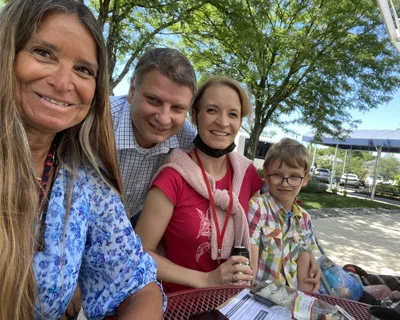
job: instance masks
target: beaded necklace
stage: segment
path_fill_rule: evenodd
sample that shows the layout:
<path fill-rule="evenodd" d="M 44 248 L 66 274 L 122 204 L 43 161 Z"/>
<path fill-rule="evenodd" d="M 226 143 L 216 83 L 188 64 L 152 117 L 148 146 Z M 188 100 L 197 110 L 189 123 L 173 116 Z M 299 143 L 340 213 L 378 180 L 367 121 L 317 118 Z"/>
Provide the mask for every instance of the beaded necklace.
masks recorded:
<path fill-rule="evenodd" d="M 45 250 L 45 238 L 44 236 L 47 225 L 46 222 L 46 217 L 48 205 L 50 198 L 54 182 L 54 178 L 56 170 L 58 165 L 58 161 L 55 150 L 55 144 L 50 149 L 48 154 L 45 160 L 44 168 L 42 177 L 39 181 L 40 183 L 39 206 L 40 225 L 39 227 L 38 238 L 36 244 L 36 250 L 41 252 Z M 55 169 L 52 172 L 51 183 L 47 193 L 46 190 L 51 171 L 52 167 Z"/>

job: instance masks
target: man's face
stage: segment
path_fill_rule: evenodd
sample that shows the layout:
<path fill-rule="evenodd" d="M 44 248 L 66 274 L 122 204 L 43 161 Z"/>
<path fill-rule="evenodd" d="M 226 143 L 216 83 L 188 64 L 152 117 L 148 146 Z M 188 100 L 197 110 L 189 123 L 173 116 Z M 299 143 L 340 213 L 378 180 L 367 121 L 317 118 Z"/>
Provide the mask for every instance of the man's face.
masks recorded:
<path fill-rule="evenodd" d="M 193 96 L 190 87 L 180 85 L 174 82 L 155 69 L 144 75 L 141 82 L 138 87 L 135 87 L 135 81 L 132 80 L 128 97 L 131 107 L 131 115 L 135 137 L 139 145 L 144 148 L 151 148 L 157 144 L 162 142 L 181 131 L 183 127 L 187 113 L 191 105 Z"/>

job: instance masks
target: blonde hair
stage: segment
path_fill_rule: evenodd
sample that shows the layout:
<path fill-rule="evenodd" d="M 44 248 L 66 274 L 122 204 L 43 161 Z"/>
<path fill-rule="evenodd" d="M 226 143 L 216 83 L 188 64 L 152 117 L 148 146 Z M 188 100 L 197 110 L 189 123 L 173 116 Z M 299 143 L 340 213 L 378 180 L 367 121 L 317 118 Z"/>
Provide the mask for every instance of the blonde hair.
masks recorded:
<path fill-rule="evenodd" d="M 239 97 L 241 104 L 241 118 L 243 118 L 251 112 L 252 108 L 249 98 L 245 91 L 238 81 L 225 77 L 216 77 L 208 79 L 205 83 L 203 83 L 200 87 L 194 100 L 191 111 L 192 115 L 197 115 L 200 107 L 200 102 L 203 96 L 206 89 L 213 86 L 224 85 L 236 91 Z"/>
<path fill-rule="evenodd" d="M 122 187 L 116 156 L 108 93 L 108 76 L 106 50 L 101 31 L 94 16 L 86 6 L 79 2 L 71 0 L 10 0 L 0 14 L 0 96 L 0 188 L 1 192 L 0 207 L 0 252 L 4 258 L 0 260 L 0 277 L 1 281 L 0 292 L 0 319 L 32 319 L 34 315 L 33 307 L 36 287 L 32 265 L 35 241 L 35 232 L 38 221 L 38 202 L 39 194 L 31 157 L 31 153 L 23 123 L 14 100 L 17 83 L 14 68 L 16 54 L 22 50 L 39 26 L 44 16 L 55 12 L 75 15 L 90 30 L 97 45 L 99 69 L 96 80 L 96 90 L 89 113 L 83 122 L 58 134 L 59 141 L 57 152 L 61 162 L 66 161 L 65 165 L 72 175 L 68 185 L 68 204 L 72 196 L 72 180 L 77 174 L 77 170 L 82 164 L 91 167 L 112 187 L 121 193 Z M 68 213 L 70 204 L 66 207 Z"/>
<path fill-rule="evenodd" d="M 269 165 L 276 160 L 280 161 L 290 167 L 294 168 L 301 167 L 305 169 L 305 173 L 309 172 L 310 168 L 309 154 L 306 148 L 296 140 L 288 138 L 284 138 L 279 141 L 271 146 L 268 151 L 263 166 L 264 169 L 267 170 Z"/>

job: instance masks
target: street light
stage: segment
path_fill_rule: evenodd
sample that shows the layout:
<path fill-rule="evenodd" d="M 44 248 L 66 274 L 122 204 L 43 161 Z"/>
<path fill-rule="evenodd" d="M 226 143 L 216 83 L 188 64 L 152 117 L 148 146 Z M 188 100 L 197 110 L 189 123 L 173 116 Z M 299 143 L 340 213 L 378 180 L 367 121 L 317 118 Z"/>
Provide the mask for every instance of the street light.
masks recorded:
<path fill-rule="evenodd" d="M 394 6 L 392 0 L 377 0 L 383 17 L 384 22 L 386 26 L 389 36 L 390 39 L 399 52 L 400 50 L 400 28 L 399 19 Z"/>

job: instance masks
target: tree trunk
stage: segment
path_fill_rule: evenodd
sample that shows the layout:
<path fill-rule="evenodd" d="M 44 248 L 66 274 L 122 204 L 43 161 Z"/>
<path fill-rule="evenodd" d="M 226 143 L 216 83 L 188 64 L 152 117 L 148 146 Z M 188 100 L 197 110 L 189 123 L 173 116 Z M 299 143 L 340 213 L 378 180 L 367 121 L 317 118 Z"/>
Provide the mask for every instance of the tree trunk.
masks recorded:
<path fill-rule="evenodd" d="M 259 138 L 261 134 L 262 130 L 262 129 L 259 123 L 255 122 L 253 131 L 251 131 L 249 141 L 249 143 L 245 151 L 245 156 L 250 159 L 253 160 L 254 160 L 256 154 Z"/>

